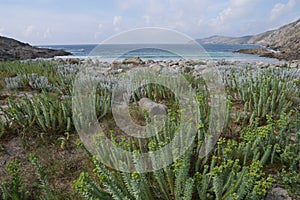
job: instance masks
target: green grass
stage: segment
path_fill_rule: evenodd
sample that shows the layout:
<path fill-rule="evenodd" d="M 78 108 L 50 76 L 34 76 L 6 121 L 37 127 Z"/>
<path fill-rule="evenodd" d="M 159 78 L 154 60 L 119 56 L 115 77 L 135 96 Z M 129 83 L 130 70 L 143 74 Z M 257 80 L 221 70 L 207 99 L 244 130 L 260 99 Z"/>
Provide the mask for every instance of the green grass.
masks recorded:
<path fill-rule="evenodd" d="M 4 79 L 7 78 L 17 76 L 17 75 L 22 77 L 22 82 L 21 80 L 22 87 L 21 89 L 37 90 L 41 90 L 44 88 L 32 88 L 29 84 L 30 79 L 23 76 L 30 76 L 34 74 L 40 77 L 45 77 L 48 81 L 49 85 L 53 86 L 52 90 L 59 88 L 61 93 L 69 95 L 72 87 L 72 81 L 75 74 L 70 77 L 65 76 L 59 72 L 60 66 L 59 64 L 51 61 L 26 61 L 22 62 L 18 61 L 13 61 L 11 62 L 0 62 L 0 88 L 2 89 L 6 88 Z"/>
<path fill-rule="evenodd" d="M 55 75 L 53 71 L 53 63 L 50 61 L 26 61 L 22 62 L 18 61 L 13 61 L 9 62 L 0 62 L 0 71 L 12 74 L 30 74 L 34 73 L 40 75 L 40 76 L 55 77 Z"/>

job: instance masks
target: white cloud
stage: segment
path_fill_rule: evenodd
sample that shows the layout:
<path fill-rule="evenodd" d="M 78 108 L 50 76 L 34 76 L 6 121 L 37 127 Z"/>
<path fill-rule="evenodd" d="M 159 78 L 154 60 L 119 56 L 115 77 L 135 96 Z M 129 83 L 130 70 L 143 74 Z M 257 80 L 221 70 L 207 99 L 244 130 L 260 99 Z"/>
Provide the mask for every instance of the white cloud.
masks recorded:
<path fill-rule="evenodd" d="M 138 3 L 144 3 L 143 1 L 137 0 L 119 0 L 117 4 L 120 9 L 125 10 L 129 9 L 130 8 L 136 7 L 140 4 Z"/>
<path fill-rule="evenodd" d="M 32 25 L 27 26 L 24 30 L 23 33 L 23 34 L 26 38 L 27 37 L 31 36 L 34 32 L 35 27 Z"/>
<path fill-rule="evenodd" d="M 234 29 L 235 29 L 236 26 L 241 26 L 241 21 L 245 20 L 246 21 L 247 21 L 247 17 L 252 14 L 254 8 L 257 2 L 257 0 L 230 0 L 229 5 L 218 14 L 217 17 L 213 18 L 207 20 L 206 24 L 209 28 L 212 33 L 221 34 L 228 34 L 225 32 L 229 32 Z M 204 20 L 199 20 L 198 24 L 202 25 L 206 23 L 202 21 Z M 243 25 L 242 28 L 244 28 Z"/>
<path fill-rule="evenodd" d="M 152 15 L 159 15 L 161 16 L 167 9 L 168 3 L 160 0 L 151 0 L 146 6 L 145 4 L 146 12 L 147 14 Z"/>
<path fill-rule="evenodd" d="M 0 27 L 0 34 L 3 34 L 5 30 L 4 28 Z"/>
<path fill-rule="evenodd" d="M 47 39 L 51 37 L 52 36 L 52 32 L 51 32 L 50 28 L 47 28 L 44 33 L 43 35 L 43 39 Z"/>
<path fill-rule="evenodd" d="M 142 5 L 137 9 L 142 13 L 141 20 L 137 23 L 133 23 L 141 26 L 151 26 L 168 28 L 175 29 L 178 31 L 182 31 L 188 34 L 193 31 L 193 32 L 197 31 L 197 23 L 199 19 L 199 16 L 205 15 L 204 12 L 207 12 L 207 9 L 209 0 L 188 0 L 190 1 L 182 0 L 167 0 L 163 1 L 159 0 L 153 0 L 149 1 L 144 1 Z M 132 22 L 127 24 L 133 24 Z"/>
<path fill-rule="evenodd" d="M 114 16 L 113 23 L 114 26 L 116 26 L 120 24 L 122 20 L 122 16 Z"/>
<path fill-rule="evenodd" d="M 95 32 L 94 34 L 94 38 L 97 39 L 99 39 L 101 37 L 102 33 L 103 32 Z"/>
<path fill-rule="evenodd" d="M 142 17 L 146 24 L 149 25 L 151 21 L 151 17 L 149 15 L 145 15 Z"/>
<path fill-rule="evenodd" d="M 165 1 L 159 0 L 141 1 L 135 0 L 118 0 L 117 3 L 119 9 L 121 9 L 121 13 L 125 13 L 130 11 L 130 17 L 122 18 L 122 25 L 116 15 L 113 21 L 113 29 L 117 31 L 146 26 L 162 27 L 169 28 L 184 32 L 186 34 L 198 37 L 202 35 L 206 35 L 218 33 L 222 34 L 222 30 L 226 30 L 228 35 L 244 21 L 241 20 L 247 20 L 249 15 L 253 15 L 253 9 L 258 1 L 259 0 L 229 0 L 225 1 L 197 0 L 163 0 Z M 140 16 L 136 16 L 134 9 L 138 9 Z"/>
<path fill-rule="evenodd" d="M 278 19 L 282 16 L 286 14 L 287 13 L 288 13 L 292 10 L 293 10 L 294 7 L 296 3 L 296 0 L 289 0 L 286 4 L 280 3 L 275 4 L 271 11 L 270 16 L 270 20 L 273 21 L 277 20 Z"/>
<path fill-rule="evenodd" d="M 96 3 L 86 4 L 67 10 L 59 9 L 57 5 L 49 3 L 45 6 L 25 6 L 14 4 L 0 6 L 0 34 L 11 37 L 34 44 L 63 43 L 95 43 L 121 31 L 148 26 L 162 27 L 174 29 L 197 38 L 217 34 L 238 36 L 236 35 L 255 34 L 267 30 L 292 21 L 291 19 L 299 19 L 300 8 L 298 4 L 300 0 L 282 0 L 278 1 L 270 0 L 263 1 L 255 0 L 175 0 L 151 0 L 147 1 L 135 0 L 115 0 L 105 2 L 102 7 L 95 7 Z M 50 0 L 34 0 L 35 2 L 46 1 L 51 2 Z M 11 16 L 10 20 L 6 20 L 5 16 Z M 12 10 L 19 15 L 12 15 Z"/>
<path fill-rule="evenodd" d="M 229 6 L 219 13 L 219 15 L 214 19 L 218 22 L 224 22 L 227 20 L 236 20 L 240 19 L 240 18 L 248 15 L 252 10 L 255 4 L 255 0 L 230 0 L 229 2 Z"/>
<path fill-rule="evenodd" d="M 37 40 L 43 40 L 48 39 L 52 37 L 52 32 L 50 28 L 43 27 L 39 26 L 29 25 L 23 29 L 22 33 L 25 39 L 30 39 L 28 40 L 35 38 Z"/>

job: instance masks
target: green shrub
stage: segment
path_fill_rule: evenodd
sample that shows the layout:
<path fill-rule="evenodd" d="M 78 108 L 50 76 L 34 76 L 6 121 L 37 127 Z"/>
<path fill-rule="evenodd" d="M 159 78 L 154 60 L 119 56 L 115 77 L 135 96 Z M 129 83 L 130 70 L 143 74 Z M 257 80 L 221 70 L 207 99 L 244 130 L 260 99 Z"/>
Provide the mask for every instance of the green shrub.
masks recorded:
<path fill-rule="evenodd" d="M 22 99 L 16 99 L 8 98 L 8 109 L 2 109 L 5 117 L 9 122 L 13 123 L 13 126 L 19 127 L 19 129 L 24 133 L 30 132 L 33 133 L 56 134 L 60 134 L 69 133 L 73 129 L 72 120 L 71 99 L 60 99 L 59 96 L 43 92 L 35 95 L 31 99 L 31 97 L 26 96 Z"/>
<path fill-rule="evenodd" d="M 26 191 L 26 186 L 23 182 L 23 178 L 24 174 L 22 174 L 21 170 L 22 166 L 22 162 L 21 164 L 18 159 L 14 159 L 7 164 L 6 168 L 11 178 L 10 182 L 4 183 L 0 182 L 0 190 L 2 194 L 1 196 L 3 200 L 18 199 L 29 199 L 28 197 L 29 195 L 27 189 Z"/>
<path fill-rule="evenodd" d="M 209 92 L 201 87 L 197 91 L 197 99 L 200 112 L 199 116 L 198 132 L 191 146 L 183 156 L 179 158 L 171 165 L 156 171 L 145 173 L 127 173 L 113 170 L 101 163 L 94 157 L 95 167 L 94 174 L 98 179 L 93 178 L 84 171 L 72 187 L 87 199 L 200 199 L 262 199 L 267 193 L 272 184 L 278 181 L 266 170 L 267 166 L 274 165 L 272 170 L 278 171 L 281 165 L 289 163 L 294 168 L 299 166 L 299 135 L 297 140 L 291 143 L 291 133 L 299 130 L 298 111 L 293 108 L 291 97 L 299 95 L 299 90 L 293 82 L 294 77 L 283 70 L 267 70 L 255 71 L 232 71 L 226 81 L 228 94 L 232 102 L 228 102 L 224 131 L 213 150 L 204 158 L 199 157 L 200 148 L 204 143 L 209 124 L 210 111 L 209 100 Z M 129 139 L 119 140 L 112 130 L 111 140 L 117 145 L 137 153 L 157 150 L 170 142 L 178 126 L 177 109 L 169 109 L 166 129 L 170 134 L 167 138 L 158 136 L 144 141 L 134 141 Z M 236 102 L 243 102 L 244 106 L 240 115 L 243 122 L 239 124 L 240 130 L 236 136 L 231 138 L 225 137 L 228 133 L 227 126 L 231 125 L 232 121 L 231 112 L 232 108 L 237 108 Z M 203 84 L 202 82 L 196 83 L 191 75 L 186 75 L 190 83 L 195 83 L 194 86 Z M 154 99 L 157 95 L 158 89 L 152 87 L 149 91 Z M 139 163 L 134 159 L 132 163 Z M 107 155 L 113 157 L 113 153 Z M 211 144 L 206 141 L 206 145 Z"/>

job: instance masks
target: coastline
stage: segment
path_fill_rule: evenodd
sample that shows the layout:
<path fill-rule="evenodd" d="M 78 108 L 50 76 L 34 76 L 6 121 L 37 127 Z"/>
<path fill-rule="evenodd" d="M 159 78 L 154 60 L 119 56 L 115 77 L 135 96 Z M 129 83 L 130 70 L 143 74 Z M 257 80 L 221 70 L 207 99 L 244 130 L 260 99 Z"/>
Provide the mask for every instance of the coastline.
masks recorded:
<path fill-rule="evenodd" d="M 70 64 L 74 67 L 77 67 L 78 71 L 82 66 L 85 68 L 100 69 L 96 72 L 106 76 L 109 75 L 114 75 L 123 73 L 131 70 L 137 68 L 147 68 L 159 72 L 166 70 L 166 72 L 169 70 L 176 73 L 183 72 L 191 72 L 194 77 L 199 76 L 203 70 L 208 68 L 215 67 L 218 69 L 221 68 L 236 68 L 252 70 L 256 70 L 268 68 L 270 69 L 286 67 L 292 69 L 300 70 L 300 61 L 280 61 L 278 60 L 272 63 L 268 62 L 263 62 L 263 60 L 258 61 L 254 62 L 234 60 L 227 60 L 223 59 L 219 60 L 188 59 L 164 60 L 142 59 L 138 57 L 128 58 L 121 60 L 105 60 L 94 57 L 85 58 L 85 59 L 75 57 L 71 58 L 66 57 L 64 58 L 58 57 L 60 58 L 52 59 L 52 61 L 57 62 L 63 65 L 66 64 Z"/>
<path fill-rule="evenodd" d="M 249 54 L 254 55 L 258 55 L 262 57 L 273 58 L 280 60 L 292 61 L 296 60 L 300 60 L 300 53 L 296 51 L 295 52 L 291 51 L 278 51 L 271 49 L 269 49 L 265 47 L 260 47 L 262 48 L 250 49 L 240 49 L 236 51 L 234 51 L 234 53 Z"/>
<path fill-rule="evenodd" d="M 63 49 L 72 53 L 72 56 L 66 56 L 59 57 L 63 59 L 71 58 L 88 59 L 89 55 L 92 54 L 97 57 L 101 58 L 103 60 L 112 62 L 113 60 L 122 61 L 122 59 L 138 56 L 143 60 L 150 59 L 158 61 L 159 60 L 178 60 L 183 58 L 190 59 L 215 60 L 237 60 L 242 61 L 257 62 L 261 61 L 265 62 L 272 63 L 277 61 L 277 59 L 265 58 L 260 57 L 256 55 L 238 54 L 232 52 L 242 48 L 246 48 L 246 49 L 258 47 L 257 45 L 239 45 L 217 44 L 199 44 L 199 46 L 196 50 L 194 46 L 188 47 L 191 45 L 175 45 L 171 46 L 165 45 L 155 45 L 150 49 L 148 48 L 149 46 L 135 44 L 129 45 L 95 45 L 97 44 L 90 45 L 86 45 L 58 45 L 50 46 L 52 45 L 42 46 L 43 47 L 58 49 Z M 181 55 L 177 55 L 162 50 L 174 49 L 174 52 L 179 51 L 176 49 L 181 49 Z M 96 47 L 96 53 L 94 50 Z"/>

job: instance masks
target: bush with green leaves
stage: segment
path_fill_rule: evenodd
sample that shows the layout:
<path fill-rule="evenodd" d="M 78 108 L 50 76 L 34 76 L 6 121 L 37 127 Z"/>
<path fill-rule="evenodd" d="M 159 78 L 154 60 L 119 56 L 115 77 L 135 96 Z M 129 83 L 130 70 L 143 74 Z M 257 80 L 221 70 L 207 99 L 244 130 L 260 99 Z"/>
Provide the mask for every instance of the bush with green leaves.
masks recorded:
<path fill-rule="evenodd" d="M 26 96 L 22 99 L 18 99 L 8 98 L 8 109 L 1 109 L 7 122 L 11 124 L 14 128 L 18 127 L 18 131 L 25 133 L 29 132 L 34 133 L 39 133 L 48 134 L 46 133 L 62 134 L 69 133 L 73 129 L 72 120 L 71 99 L 60 99 L 59 95 L 42 92 L 42 93 L 31 96 L 33 97 Z"/>
<path fill-rule="evenodd" d="M 7 126 L 6 122 L 2 119 L 2 116 L 0 116 L 0 138 L 4 135 L 5 131 L 5 130 Z"/>
<path fill-rule="evenodd" d="M 29 195 L 27 189 L 26 191 L 26 186 L 23 182 L 23 176 L 25 176 L 21 173 L 21 169 L 22 165 L 18 160 L 19 159 L 14 159 L 7 164 L 6 168 L 11 178 L 10 182 L 0 182 L 0 191 L 1 197 L 3 200 L 18 199 L 28 199 Z"/>
<path fill-rule="evenodd" d="M 264 166 L 281 162 L 286 162 L 281 154 L 277 153 L 279 148 L 284 148 L 284 143 L 289 140 L 287 136 L 282 145 L 278 145 L 281 138 L 276 136 L 276 132 L 288 129 L 289 124 L 284 122 L 287 118 L 283 117 L 279 120 L 274 120 L 269 118 L 267 125 L 249 128 L 245 128 L 241 136 L 240 141 L 230 139 L 220 138 L 214 151 L 209 154 L 207 158 L 199 159 L 196 148 L 190 148 L 182 158 L 176 160 L 174 164 L 163 169 L 147 173 L 127 173 L 111 170 L 94 158 L 94 162 L 96 166 L 94 173 L 99 178 L 98 182 L 92 179 L 87 173 L 83 172 L 79 179 L 75 183 L 73 187 L 76 191 L 89 199 L 103 199 L 101 198 L 112 199 L 261 199 L 267 194 L 268 190 L 275 181 L 272 175 L 267 175 L 264 171 Z M 150 148 L 157 148 L 159 144 L 153 143 Z M 293 149 L 294 154 L 299 153 L 299 149 Z M 299 158 L 295 164 L 299 166 Z M 296 159 L 294 156 L 289 159 Z M 295 141 L 296 145 L 300 141 Z"/>
<path fill-rule="evenodd" d="M 290 193 L 298 198 L 300 198 L 299 190 L 300 182 L 300 175 L 299 170 L 295 169 L 290 169 L 292 168 L 286 169 L 284 166 L 281 171 L 279 171 L 277 175 L 278 175 L 279 179 L 279 183 L 283 185 L 288 191 Z"/>
<path fill-rule="evenodd" d="M 40 199 L 47 200 L 53 200 L 57 199 L 56 193 L 55 192 L 51 187 L 51 186 L 48 181 L 45 168 L 43 167 L 38 158 L 36 155 L 31 153 L 30 155 L 29 153 L 29 158 L 30 162 L 34 165 L 37 177 L 38 177 L 39 181 L 39 188 L 43 193 Z"/>
<path fill-rule="evenodd" d="M 74 77 L 79 69 L 79 65 L 60 64 L 53 62 L 45 60 L 39 60 L 35 61 L 27 61 L 19 62 L 21 61 L 5 62 L 0 62 L 0 77 L 4 79 L 1 84 L 3 88 L 5 84 L 5 87 L 9 90 L 18 90 L 27 89 L 38 90 L 46 89 L 46 90 L 58 92 L 65 95 L 70 95 L 73 81 Z"/>
<path fill-rule="evenodd" d="M 33 199 L 54 200 L 58 198 L 55 193 L 51 188 L 50 184 L 48 182 L 44 167 L 41 164 L 39 160 L 36 155 L 30 153 L 29 158 L 31 163 L 35 168 L 37 177 L 38 177 L 40 182 L 36 184 L 39 190 L 32 193 L 26 189 L 27 187 L 23 181 L 24 173 L 22 171 L 22 167 L 24 163 L 21 162 L 17 159 L 12 160 L 7 164 L 6 168 L 11 178 L 9 182 L 0 182 L 0 193 L 1 199 L 6 200 L 20 200 Z M 34 195 L 40 195 L 38 197 Z"/>
<path fill-rule="evenodd" d="M 182 157 L 178 158 L 173 164 L 156 171 L 145 173 L 129 173 L 117 171 L 102 164 L 97 158 L 93 158 L 95 166 L 94 176 L 90 176 L 87 172 L 83 172 L 72 187 L 86 199 L 214 199 L 263 199 L 272 185 L 279 182 L 271 171 L 282 171 L 283 166 L 288 165 L 295 170 L 299 169 L 300 164 L 299 160 L 300 150 L 298 145 L 300 141 L 299 112 L 294 106 L 293 97 L 299 97 L 299 89 L 293 79 L 298 76 L 287 69 L 269 69 L 257 71 L 248 71 L 240 69 L 235 69 L 229 72 L 225 78 L 229 99 L 224 131 L 218 142 L 204 159 L 199 156 L 200 148 L 207 133 L 208 125 L 207 121 L 210 115 L 209 92 L 202 88 L 197 90 L 199 107 L 201 111 L 201 124 L 198 124 L 198 132 L 191 146 Z M 162 138 L 159 132 L 154 140 L 149 139 L 146 143 L 142 141 L 125 138 L 119 140 L 116 135 L 110 138 L 117 145 L 137 153 L 157 150 L 169 142 L 178 126 L 176 115 L 178 111 L 170 109 L 168 117 L 168 122 L 165 128 L 170 135 Z M 243 110 L 235 115 L 237 121 L 242 120 L 238 134 L 228 137 L 231 133 L 227 128 L 233 121 L 231 111 L 238 106 L 236 102 L 242 102 Z M 150 91 L 153 99 L 156 95 L 156 89 L 152 87 Z M 190 82 L 195 82 L 192 77 L 187 76 Z M 132 163 L 139 163 L 134 159 Z M 114 157 L 112 153 L 107 155 Z"/>
<path fill-rule="evenodd" d="M 261 124 L 266 120 L 266 115 L 270 115 L 278 118 L 281 113 L 285 113 L 292 109 L 293 109 L 293 97 L 297 97 L 299 90 L 295 82 L 295 78 L 298 76 L 297 72 L 287 68 L 280 69 L 263 69 L 255 71 L 244 70 L 240 71 L 232 71 L 226 79 L 228 89 L 233 102 L 240 102 L 243 106 L 243 111 L 237 115 L 242 115 L 243 124 L 245 125 L 249 122 L 251 125 L 258 117 Z"/>

